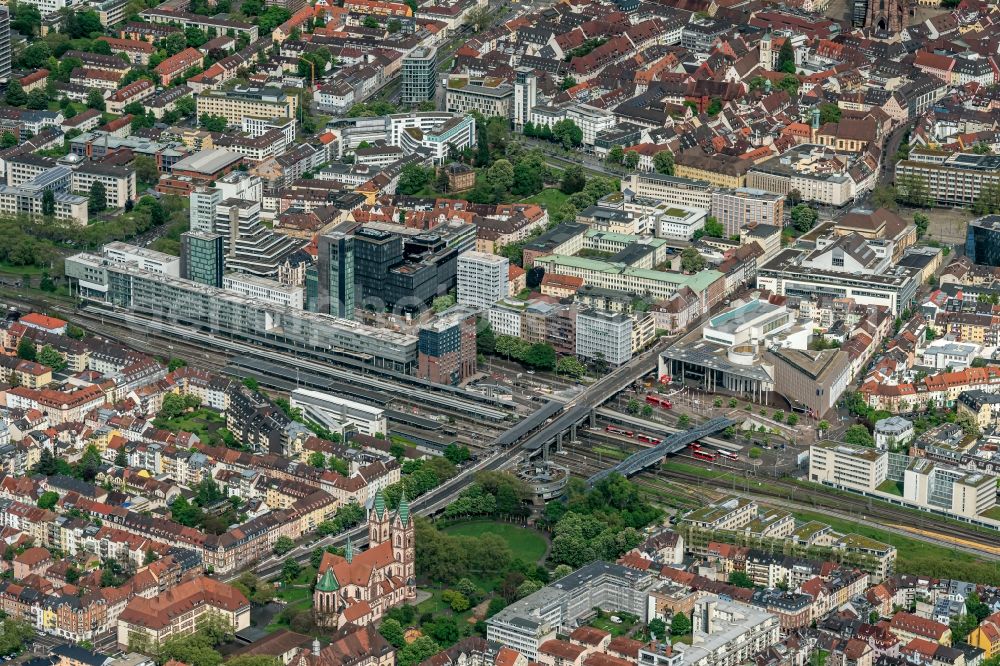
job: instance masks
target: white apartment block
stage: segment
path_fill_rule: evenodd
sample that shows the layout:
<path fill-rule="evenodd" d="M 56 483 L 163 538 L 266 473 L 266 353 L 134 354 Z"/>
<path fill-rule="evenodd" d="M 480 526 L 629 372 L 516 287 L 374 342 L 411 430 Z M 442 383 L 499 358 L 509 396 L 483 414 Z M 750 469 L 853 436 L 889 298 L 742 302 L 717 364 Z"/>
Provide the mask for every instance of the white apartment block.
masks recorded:
<path fill-rule="evenodd" d="M 597 134 L 616 125 L 615 115 L 610 111 L 583 104 L 568 107 L 566 111 L 566 118 L 573 121 L 581 130 L 583 134 L 582 145 L 591 147 L 594 145 Z"/>
<path fill-rule="evenodd" d="M 521 336 L 523 313 L 527 306 L 524 302 L 515 300 L 502 300 L 492 305 L 488 311 L 487 316 L 495 335 L 505 335 L 517 337 Z"/>
<path fill-rule="evenodd" d="M 195 97 L 196 101 L 197 117 L 208 115 L 225 117 L 230 126 L 241 127 L 246 116 L 270 120 L 276 118 L 294 118 L 298 99 L 293 95 L 288 95 L 278 88 L 256 88 L 244 89 L 238 88 L 230 91 L 217 90 L 205 91 Z"/>
<path fill-rule="evenodd" d="M 614 313 L 601 310 L 583 310 L 578 313 L 576 331 L 576 354 L 581 357 L 593 360 L 602 358 L 608 363 L 614 366 L 622 365 L 632 359 L 633 341 L 633 319 L 625 313 Z"/>
<path fill-rule="evenodd" d="M 249 274 L 237 273 L 231 273 L 223 276 L 223 288 L 252 298 L 279 305 L 300 309 L 304 309 L 305 303 L 305 291 L 303 287 L 289 286 L 278 281 Z"/>
<path fill-rule="evenodd" d="M 80 163 L 73 171 L 71 188 L 75 192 L 86 195 L 89 191 L 94 182 L 101 182 L 105 187 L 108 208 L 113 209 L 125 208 L 126 202 L 136 200 L 136 177 L 135 168 L 91 162 Z"/>
<path fill-rule="evenodd" d="M 630 191 L 635 197 L 652 199 L 658 201 L 664 201 L 688 207 L 709 210 L 712 205 L 713 189 L 709 182 L 672 176 L 649 172 L 650 173 L 636 173 L 622 179 L 621 186 L 623 192 Z"/>
<path fill-rule="evenodd" d="M 657 221 L 657 236 L 661 238 L 690 241 L 697 231 L 704 228 L 707 218 L 707 210 L 700 208 L 688 207 L 680 205 L 675 205 L 658 210 Z"/>
<path fill-rule="evenodd" d="M 300 408 L 307 419 L 313 420 L 334 432 L 342 433 L 348 429 L 370 436 L 387 433 L 387 420 L 383 409 L 339 397 L 333 394 L 305 389 L 296 389 L 290 393 L 290 404 L 292 408 Z"/>
<path fill-rule="evenodd" d="M 677 642 L 672 648 L 680 653 L 682 658 L 676 666 L 735 666 L 749 661 L 780 641 L 780 622 L 777 616 L 760 608 L 710 595 L 696 601 L 692 619 L 693 627 L 692 642 L 690 646 Z"/>
<path fill-rule="evenodd" d="M 109 260 L 119 264 L 130 263 L 135 263 L 140 269 L 173 276 L 180 277 L 180 258 L 175 256 L 122 242 L 115 241 L 105 245 L 102 250 L 102 255 Z"/>
<path fill-rule="evenodd" d="M 508 281 L 509 261 L 506 257 L 475 251 L 468 251 L 459 256 L 457 263 L 457 302 L 462 305 L 485 309 L 491 308 L 494 304 L 508 296 L 509 280 Z"/>
<path fill-rule="evenodd" d="M 818 483 L 826 483 L 866 492 L 875 490 L 888 476 L 888 458 L 886 454 L 869 448 L 851 446 L 835 442 L 826 441 L 810 446 L 809 480 Z"/>
<path fill-rule="evenodd" d="M 711 530 L 727 530 L 731 531 L 740 530 L 747 526 L 758 516 L 759 506 L 752 500 L 735 497 L 726 497 L 718 502 L 701 507 L 684 516 L 684 522 L 689 523 L 700 529 Z"/>

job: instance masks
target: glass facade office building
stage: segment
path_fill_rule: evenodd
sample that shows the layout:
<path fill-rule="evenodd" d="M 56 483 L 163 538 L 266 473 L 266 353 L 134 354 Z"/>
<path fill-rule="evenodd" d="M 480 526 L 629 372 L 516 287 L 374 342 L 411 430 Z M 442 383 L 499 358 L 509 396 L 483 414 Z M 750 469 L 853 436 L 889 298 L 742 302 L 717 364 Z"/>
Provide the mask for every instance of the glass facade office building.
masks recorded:
<path fill-rule="evenodd" d="M 181 277 L 202 284 L 221 288 L 225 264 L 224 245 L 224 236 L 218 233 L 189 231 L 181 234 Z"/>
<path fill-rule="evenodd" d="M 967 229 L 966 248 L 966 256 L 975 264 L 980 264 L 992 266 L 1000 266 L 1000 215 L 989 215 L 977 219 L 970 222 Z"/>

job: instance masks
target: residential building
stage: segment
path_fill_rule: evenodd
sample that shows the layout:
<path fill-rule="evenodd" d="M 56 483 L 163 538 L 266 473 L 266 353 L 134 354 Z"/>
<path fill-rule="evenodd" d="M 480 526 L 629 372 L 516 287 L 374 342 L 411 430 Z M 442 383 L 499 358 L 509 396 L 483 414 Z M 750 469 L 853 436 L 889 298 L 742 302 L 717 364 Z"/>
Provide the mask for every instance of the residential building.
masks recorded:
<path fill-rule="evenodd" d="M 466 113 L 473 111 L 478 111 L 486 117 L 497 116 L 508 118 L 512 116 L 514 104 L 514 89 L 510 84 L 466 77 L 452 77 L 447 80 L 445 103 L 446 110 L 451 112 Z"/>
<path fill-rule="evenodd" d="M 106 193 L 106 204 L 109 209 L 117 209 L 124 208 L 127 202 L 136 200 L 136 175 L 134 167 L 100 163 L 91 161 L 83 161 L 73 170 L 72 179 L 72 191 L 80 193 L 89 193 L 94 183 L 99 182 L 103 185 Z"/>
<path fill-rule="evenodd" d="M 876 447 L 880 451 L 897 449 L 906 446 L 913 438 L 915 432 L 912 422 L 902 417 L 892 416 L 876 421 L 874 428 L 874 435 Z"/>
<path fill-rule="evenodd" d="M 230 126 L 242 126 L 244 117 L 277 118 L 294 118 L 297 108 L 297 98 L 293 95 L 289 95 L 277 88 L 238 88 L 231 90 L 207 90 L 195 96 L 197 112 L 199 118 L 206 114 L 225 118 Z"/>
<path fill-rule="evenodd" d="M 201 576 L 176 585 L 151 598 L 136 596 L 130 599 L 119 616 L 117 626 L 117 639 L 119 648 L 126 649 L 141 644 L 155 646 L 170 638 L 186 636 L 195 632 L 202 617 L 209 614 L 219 617 L 234 631 L 241 631 L 250 625 L 250 602 L 236 589 L 222 582 L 205 576 Z"/>
<path fill-rule="evenodd" d="M 682 666 L 737 666 L 764 652 L 779 643 L 781 631 L 780 623 L 777 616 L 760 608 L 730 600 L 714 595 L 708 595 L 697 600 L 692 616 L 693 633 L 690 646 L 680 642 L 673 644 L 674 651 L 680 653 L 681 658 L 678 663 Z"/>
<path fill-rule="evenodd" d="M 747 188 L 712 192 L 711 214 L 724 228 L 725 237 L 731 237 L 738 234 L 744 226 L 754 227 L 760 224 L 782 227 L 784 223 L 783 214 L 784 197 L 763 190 Z"/>
<path fill-rule="evenodd" d="M 688 241 L 692 240 L 696 232 L 703 229 L 707 218 L 707 212 L 703 209 L 686 207 L 678 205 L 657 208 L 657 228 L 656 235 L 661 238 Z"/>
<path fill-rule="evenodd" d="M 515 649 L 531 661 L 537 661 L 540 645 L 555 637 L 557 632 L 568 634 L 579 625 L 580 620 L 592 616 L 596 607 L 608 612 L 622 611 L 634 614 L 642 623 L 648 620 L 647 598 L 649 592 L 656 582 L 656 577 L 649 573 L 606 562 L 597 561 L 586 565 L 536 592 L 511 604 L 487 620 L 487 639 Z"/>
<path fill-rule="evenodd" d="M 457 266 L 457 303 L 483 309 L 487 309 L 497 302 L 508 296 L 508 272 L 510 263 L 507 257 L 475 251 L 468 251 L 459 256 Z"/>
<path fill-rule="evenodd" d="M 513 117 L 515 129 L 521 130 L 531 117 L 531 111 L 537 103 L 537 78 L 533 70 L 529 67 L 518 67 L 515 71 L 514 98 L 514 106 Z"/>

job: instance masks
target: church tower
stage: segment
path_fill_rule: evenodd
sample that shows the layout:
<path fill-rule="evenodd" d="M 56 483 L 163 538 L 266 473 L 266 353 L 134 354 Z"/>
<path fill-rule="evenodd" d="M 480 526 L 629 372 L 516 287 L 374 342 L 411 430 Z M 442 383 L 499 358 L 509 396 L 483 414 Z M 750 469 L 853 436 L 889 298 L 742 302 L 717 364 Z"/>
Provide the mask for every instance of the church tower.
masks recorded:
<path fill-rule="evenodd" d="M 771 32 L 769 30 L 761 39 L 759 47 L 759 64 L 761 68 L 767 71 L 772 71 L 774 66 L 773 43 Z"/>
<path fill-rule="evenodd" d="M 341 609 L 340 607 L 339 592 L 340 586 L 333 571 L 333 567 L 329 566 L 320 577 L 314 590 L 313 609 L 313 614 L 315 625 L 323 627 L 337 627 Z"/>
<path fill-rule="evenodd" d="M 399 505 L 392 523 L 392 542 L 394 559 L 399 565 L 399 575 L 406 582 L 406 598 L 412 598 L 416 596 L 415 581 L 415 532 L 413 520 L 410 514 L 410 505 L 404 494 L 401 498 Z"/>
<path fill-rule="evenodd" d="M 368 520 L 369 530 L 369 549 L 390 539 L 390 527 L 391 517 L 381 490 L 378 490 L 374 498 L 372 507 L 369 512 Z"/>
<path fill-rule="evenodd" d="M 866 16 L 864 26 L 891 33 L 897 33 L 906 28 L 909 14 L 909 0 L 867 0 Z"/>

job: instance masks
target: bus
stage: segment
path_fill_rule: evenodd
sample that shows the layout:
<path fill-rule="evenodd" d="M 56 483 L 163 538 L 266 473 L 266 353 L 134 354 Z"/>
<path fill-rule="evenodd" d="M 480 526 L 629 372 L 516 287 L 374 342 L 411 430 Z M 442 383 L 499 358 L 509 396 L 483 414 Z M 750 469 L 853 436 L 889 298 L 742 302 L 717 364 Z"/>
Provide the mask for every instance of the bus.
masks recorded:
<path fill-rule="evenodd" d="M 658 445 L 661 440 L 657 438 L 641 433 L 639 433 L 636 437 L 637 440 L 641 442 L 650 444 L 654 446 Z"/>
<path fill-rule="evenodd" d="M 662 408 L 663 409 L 672 409 L 672 403 L 669 399 L 654 395 L 647 395 L 645 399 L 647 403 L 653 406 Z"/>
<path fill-rule="evenodd" d="M 709 451 L 703 450 L 695 450 L 692 454 L 694 458 L 710 461 L 715 461 L 716 457 L 715 453 Z"/>
<path fill-rule="evenodd" d="M 730 460 L 738 460 L 738 455 L 734 452 L 733 452 L 720 449 L 716 452 L 721 456 Z"/>
<path fill-rule="evenodd" d="M 633 432 L 614 425 L 609 425 L 605 428 L 607 432 L 620 435 L 627 437 L 633 437 Z"/>

